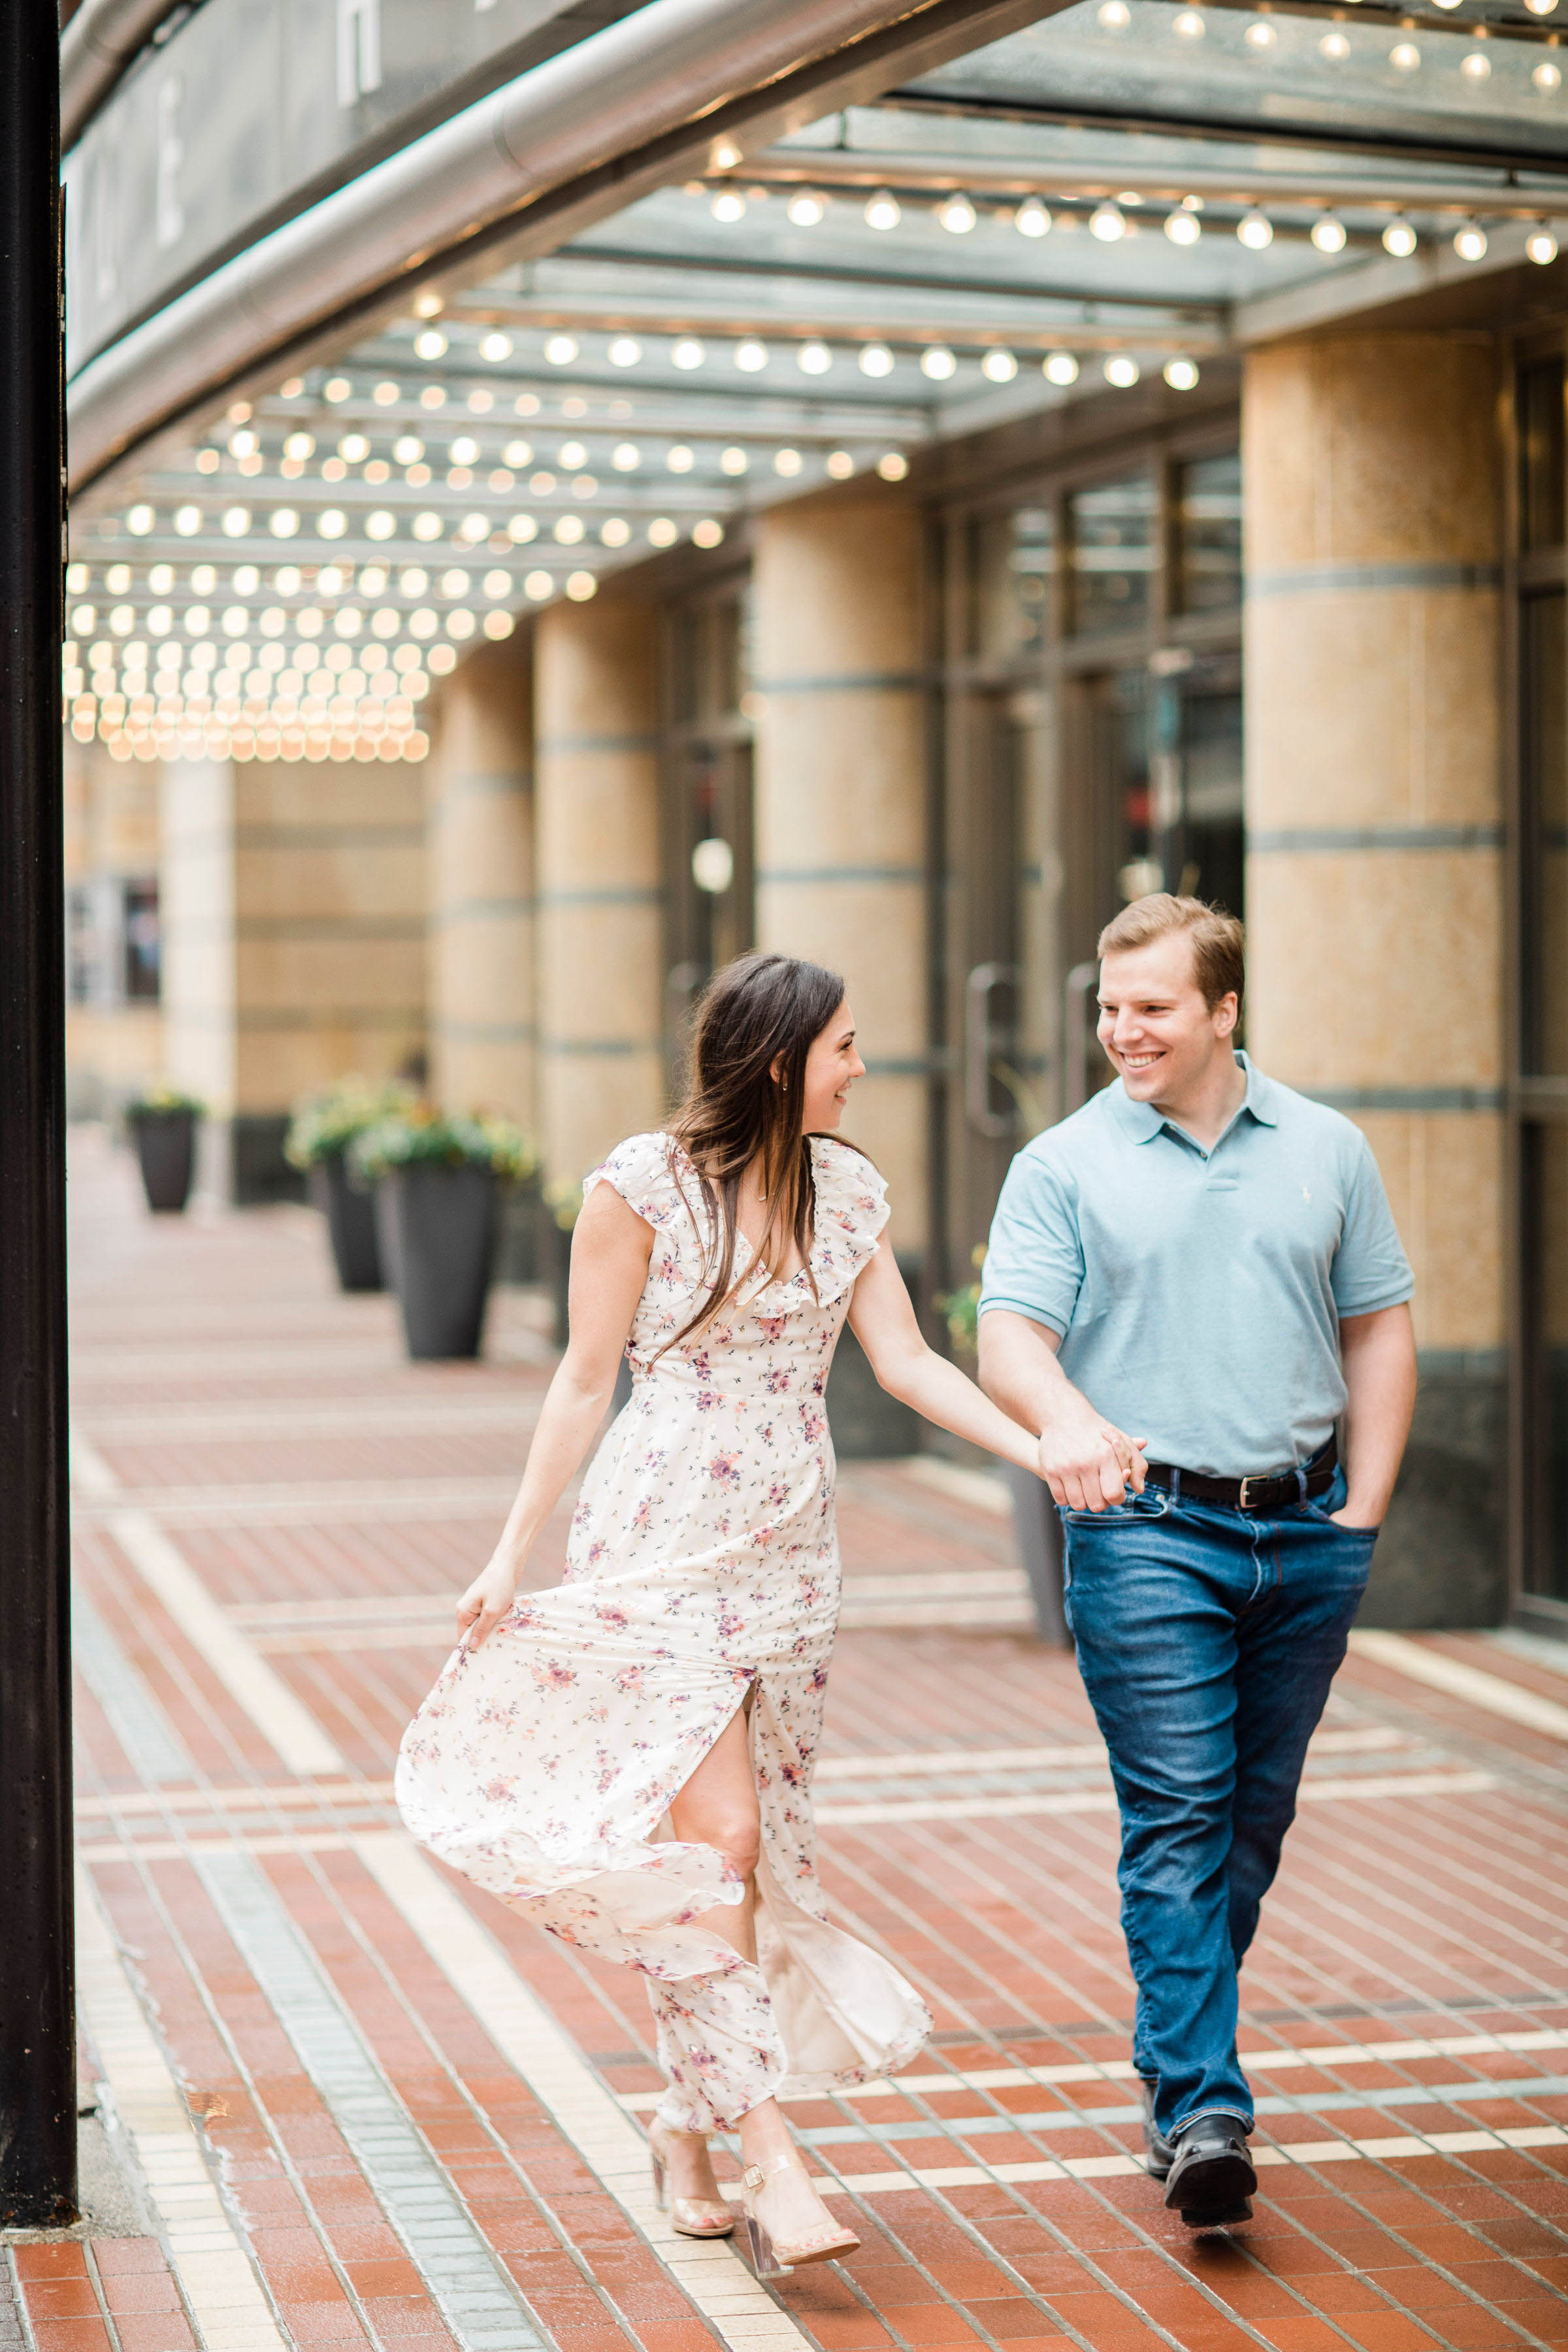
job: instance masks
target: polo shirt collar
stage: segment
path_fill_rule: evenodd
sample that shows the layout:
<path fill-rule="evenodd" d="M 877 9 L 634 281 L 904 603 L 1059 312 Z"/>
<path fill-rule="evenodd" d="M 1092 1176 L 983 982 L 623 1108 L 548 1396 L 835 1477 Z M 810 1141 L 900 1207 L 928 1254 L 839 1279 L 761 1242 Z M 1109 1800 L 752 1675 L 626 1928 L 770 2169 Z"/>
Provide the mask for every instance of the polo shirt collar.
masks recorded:
<path fill-rule="evenodd" d="M 1152 1141 L 1169 1123 L 1152 1104 L 1135 1102 L 1128 1097 L 1120 1077 L 1110 1089 L 1119 1123 L 1131 1140 L 1141 1145 Z M 1237 1050 L 1236 1057 L 1247 1075 L 1247 1093 L 1236 1117 L 1247 1113 L 1258 1123 L 1274 1128 L 1279 1121 L 1274 1085 L 1252 1064 L 1245 1052 Z"/>

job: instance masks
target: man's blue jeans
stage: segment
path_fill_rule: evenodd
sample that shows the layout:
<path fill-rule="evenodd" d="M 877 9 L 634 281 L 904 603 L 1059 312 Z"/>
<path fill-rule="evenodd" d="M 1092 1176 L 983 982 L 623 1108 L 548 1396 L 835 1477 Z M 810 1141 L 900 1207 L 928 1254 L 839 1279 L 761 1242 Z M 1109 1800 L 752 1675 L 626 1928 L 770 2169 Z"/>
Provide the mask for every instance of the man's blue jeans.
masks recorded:
<path fill-rule="evenodd" d="M 1252 2123 L 1251 2097 L 1237 2055 L 1237 1971 L 1256 1928 L 1261 1899 L 1275 1876 L 1305 1757 L 1365 1587 L 1376 1531 L 1341 1528 L 1328 1516 L 1344 1506 L 1342 1473 L 1320 1502 L 1296 1505 L 1270 1516 L 1181 1500 L 1157 1487 L 1099 1515 L 1064 1510 L 1068 1615 L 1081 1674 L 1108 1748 L 1121 1816 L 1121 1918 L 1137 1989 L 1133 2063 L 1154 2091 L 1156 2125 L 1166 2135 L 1216 2110 Z"/>

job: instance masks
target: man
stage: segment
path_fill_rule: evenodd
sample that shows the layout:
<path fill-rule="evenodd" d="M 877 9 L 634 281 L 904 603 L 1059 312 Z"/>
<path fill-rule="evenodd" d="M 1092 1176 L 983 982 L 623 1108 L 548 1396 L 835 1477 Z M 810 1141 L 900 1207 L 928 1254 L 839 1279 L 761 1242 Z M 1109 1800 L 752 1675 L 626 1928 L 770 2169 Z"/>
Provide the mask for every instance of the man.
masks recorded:
<path fill-rule="evenodd" d="M 995 1213 L 980 1303 L 980 1375 L 991 1397 L 1041 1438 L 1041 1465 L 1065 1525 L 1068 1612 L 1083 1677 L 1109 1749 L 1121 1817 L 1121 1913 L 1137 1992 L 1133 2059 L 1144 2086 L 1149 2166 L 1184 2221 L 1197 2229 L 1250 2217 L 1252 2100 L 1237 2055 L 1237 1975 L 1291 1820 L 1305 1752 L 1347 1643 L 1408 1433 L 1416 1382 L 1408 1268 L 1369 1147 L 1351 1121 L 1267 1078 L 1232 1045 L 1245 992 L 1241 924 L 1195 900 L 1160 894 L 1135 901 L 1101 933 L 1099 1037 L 1118 1077 L 1085 1108 L 1031 1142 L 1015 1160 Z"/>

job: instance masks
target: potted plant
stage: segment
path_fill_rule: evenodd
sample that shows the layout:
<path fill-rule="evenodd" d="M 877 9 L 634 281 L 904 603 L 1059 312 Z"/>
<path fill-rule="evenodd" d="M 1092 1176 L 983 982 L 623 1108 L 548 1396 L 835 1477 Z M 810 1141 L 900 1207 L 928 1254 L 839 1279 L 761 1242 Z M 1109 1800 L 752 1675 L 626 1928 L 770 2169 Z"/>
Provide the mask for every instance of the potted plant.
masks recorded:
<path fill-rule="evenodd" d="M 381 1253 L 399 1297 L 409 1356 L 415 1360 L 474 1358 L 479 1350 L 490 1281 L 498 1184 L 527 1177 L 537 1164 L 537 1155 L 516 1126 L 484 1114 L 449 1115 L 428 1104 L 416 1102 L 358 1133 L 349 1149 L 350 1170 L 375 1185 L 375 1210 Z"/>
<path fill-rule="evenodd" d="M 194 1171 L 195 1127 L 205 1109 L 200 1100 L 166 1085 L 157 1085 L 129 1100 L 123 1113 L 135 1145 L 148 1209 L 160 1213 L 183 1212 L 189 1197 Z"/>
<path fill-rule="evenodd" d="M 370 1186 L 348 1166 L 348 1148 L 356 1137 L 376 1123 L 411 1107 L 416 1098 L 411 1088 L 396 1081 L 373 1083 L 357 1075 L 345 1077 L 335 1087 L 297 1103 L 284 1148 L 289 1161 L 307 1173 L 312 1202 L 322 1212 L 340 1287 L 345 1292 L 380 1291 L 385 1285 Z"/>
<path fill-rule="evenodd" d="M 1016 1539 L 1030 1591 L 1041 1640 L 1058 1646 L 1069 1646 L 1071 1639 L 1065 1616 L 1061 1528 L 1048 1489 L 1034 1472 L 1008 1463 L 1000 1465 L 1011 1491 Z M 977 1356 L 978 1306 L 982 1286 L 979 1278 L 960 1289 L 939 1297 L 936 1305 L 944 1316 L 955 1358 L 973 1360 Z M 973 1251 L 972 1262 L 979 1275 L 986 1252 L 983 1244 Z"/>

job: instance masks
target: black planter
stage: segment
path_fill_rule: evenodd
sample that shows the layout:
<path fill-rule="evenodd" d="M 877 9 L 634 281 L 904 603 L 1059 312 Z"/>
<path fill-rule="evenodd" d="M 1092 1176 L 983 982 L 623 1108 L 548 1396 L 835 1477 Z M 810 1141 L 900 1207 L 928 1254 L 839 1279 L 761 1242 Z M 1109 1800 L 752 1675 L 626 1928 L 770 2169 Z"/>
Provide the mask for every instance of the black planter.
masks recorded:
<path fill-rule="evenodd" d="M 148 1207 L 155 1213 L 180 1213 L 185 1208 L 192 1184 L 196 1114 L 186 1108 L 134 1113 L 130 1121 Z"/>
<path fill-rule="evenodd" d="M 400 1300 L 409 1357 L 415 1360 L 475 1358 L 479 1352 L 491 1275 L 496 1218 L 496 1178 L 488 1169 L 433 1165 L 406 1168 L 384 1177 L 375 1187 L 375 1212 L 382 1257 Z"/>
<path fill-rule="evenodd" d="M 352 1182 L 342 1154 L 337 1153 L 312 1165 L 309 1172 L 311 1200 L 323 1215 L 340 1286 L 343 1292 L 375 1292 L 384 1288 L 373 1198 L 370 1189 Z"/>

